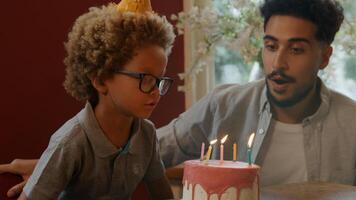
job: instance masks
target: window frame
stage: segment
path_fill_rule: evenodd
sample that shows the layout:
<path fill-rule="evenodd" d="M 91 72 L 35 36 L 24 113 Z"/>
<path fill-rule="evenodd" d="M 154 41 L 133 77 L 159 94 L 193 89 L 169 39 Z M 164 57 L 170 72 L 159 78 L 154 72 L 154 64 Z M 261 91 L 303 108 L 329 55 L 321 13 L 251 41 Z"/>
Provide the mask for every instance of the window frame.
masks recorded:
<path fill-rule="evenodd" d="M 202 71 L 195 75 L 185 77 L 184 80 L 185 104 L 187 109 L 190 107 L 209 92 L 215 87 L 215 74 L 214 57 L 212 56 L 215 52 L 211 51 L 209 57 L 210 59 L 206 62 L 207 66 L 202 69 Z M 193 31 L 186 25 L 184 28 L 184 70 L 188 71 L 193 64 L 195 55 L 194 55 L 197 49 L 198 42 L 202 35 L 197 31 Z M 199 8 L 203 8 L 207 6 L 212 6 L 212 0 L 183 0 L 183 6 L 184 12 L 187 12 L 193 8 L 194 6 L 198 6 Z"/>

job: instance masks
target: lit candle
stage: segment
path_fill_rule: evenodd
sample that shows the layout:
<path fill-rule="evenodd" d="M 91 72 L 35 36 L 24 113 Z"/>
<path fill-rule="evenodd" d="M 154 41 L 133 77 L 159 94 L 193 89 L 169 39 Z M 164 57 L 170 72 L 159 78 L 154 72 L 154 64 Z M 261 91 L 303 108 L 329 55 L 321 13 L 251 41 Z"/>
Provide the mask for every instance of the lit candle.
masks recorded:
<path fill-rule="evenodd" d="M 224 158 L 223 159 L 224 151 L 224 146 L 223 145 L 226 140 L 228 136 L 229 135 L 226 135 L 221 139 L 220 144 L 221 142 L 220 147 L 220 162 L 223 162 Z"/>
<path fill-rule="evenodd" d="M 233 161 L 236 161 L 237 159 L 237 146 L 235 142 L 233 145 Z"/>
<path fill-rule="evenodd" d="M 251 149 L 252 145 L 255 135 L 255 133 L 252 133 L 249 138 L 248 143 L 248 151 L 247 149 L 248 157 L 248 162 L 250 166 L 252 164 L 252 160 Z"/>
<path fill-rule="evenodd" d="M 202 161 L 204 158 L 204 154 L 205 144 L 203 141 L 201 148 L 201 153 L 200 160 Z"/>
<path fill-rule="evenodd" d="M 216 143 L 217 141 L 217 139 L 210 141 L 210 143 L 207 154 L 205 160 L 206 161 L 208 161 L 210 158 L 212 151 L 212 145 Z"/>

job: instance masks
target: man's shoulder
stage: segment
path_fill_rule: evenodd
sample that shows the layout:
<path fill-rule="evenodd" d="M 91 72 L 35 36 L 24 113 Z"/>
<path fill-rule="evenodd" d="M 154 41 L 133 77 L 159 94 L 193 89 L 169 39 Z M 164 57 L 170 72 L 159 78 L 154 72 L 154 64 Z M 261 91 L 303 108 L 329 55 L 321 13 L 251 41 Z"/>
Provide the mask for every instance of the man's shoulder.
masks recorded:
<path fill-rule="evenodd" d="M 331 90 L 330 93 L 330 112 L 333 113 L 331 116 L 334 116 L 333 120 L 338 122 L 340 126 L 341 125 L 349 128 L 351 127 L 355 127 L 356 129 L 356 102 L 350 98 L 338 92 Z"/>
<path fill-rule="evenodd" d="M 214 88 L 213 93 L 222 94 L 228 94 L 236 92 L 248 92 L 256 90 L 261 90 L 263 89 L 265 85 L 265 81 L 262 79 L 254 81 L 243 84 L 239 84 L 235 83 L 231 84 L 223 84 L 218 86 Z"/>
<path fill-rule="evenodd" d="M 330 98 L 331 104 L 331 105 L 337 108 L 337 109 L 341 109 L 346 111 L 350 111 L 351 112 L 356 113 L 356 101 L 336 91 L 330 90 L 330 94 L 331 100 Z"/>
<path fill-rule="evenodd" d="M 265 81 L 263 80 L 256 80 L 258 81 L 253 81 L 242 85 L 236 84 L 224 84 L 216 87 L 211 93 L 212 98 L 219 102 L 220 103 L 223 101 L 228 101 L 228 102 L 232 101 L 236 102 L 237 101 L 244 101 L 244 100 L 248 101 L 253 99 L 258 100 L 260 99 L 262 92 L 265 87 Z"/>

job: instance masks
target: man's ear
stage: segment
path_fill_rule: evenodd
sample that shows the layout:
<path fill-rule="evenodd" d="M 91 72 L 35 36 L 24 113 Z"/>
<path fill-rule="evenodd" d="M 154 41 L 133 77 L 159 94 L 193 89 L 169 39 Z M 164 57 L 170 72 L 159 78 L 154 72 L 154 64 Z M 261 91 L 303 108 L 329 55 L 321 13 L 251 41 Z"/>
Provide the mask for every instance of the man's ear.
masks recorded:
<path fill-rule="evenodd" d="M 323 51 L 322 54 L 322 62 L 319 68 L 320 69 L 324 69 L 328 64 L 331 56 L 333 52 L 333 49 L 331 45 L 328 45 L 324 48 L 326 49 L 321 50 Z"/>
<path fill-rule="evenodd" d="M 108 93 L 108 89 L 104 82 L 98 77 L 96 75 L 95 77 L 91 77 L 90 79 L 93 86 L 98 92 L 100 94 L 106 95 Z"/>

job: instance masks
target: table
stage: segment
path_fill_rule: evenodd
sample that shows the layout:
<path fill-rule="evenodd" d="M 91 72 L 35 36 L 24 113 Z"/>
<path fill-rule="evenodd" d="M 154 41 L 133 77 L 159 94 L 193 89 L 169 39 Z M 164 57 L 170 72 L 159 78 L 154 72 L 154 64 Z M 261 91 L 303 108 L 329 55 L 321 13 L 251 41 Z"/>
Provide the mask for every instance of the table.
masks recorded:
<path fill-rule="evenodd" d="M 265 187 L 261 189 L 261 200 L 356 200 L 356 187 L 352 186 L 333 183 L 319 182 L 308 182 L 306 183 L 298 183 L 281 185 Z"/>

